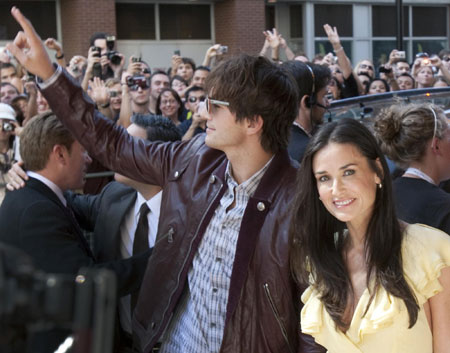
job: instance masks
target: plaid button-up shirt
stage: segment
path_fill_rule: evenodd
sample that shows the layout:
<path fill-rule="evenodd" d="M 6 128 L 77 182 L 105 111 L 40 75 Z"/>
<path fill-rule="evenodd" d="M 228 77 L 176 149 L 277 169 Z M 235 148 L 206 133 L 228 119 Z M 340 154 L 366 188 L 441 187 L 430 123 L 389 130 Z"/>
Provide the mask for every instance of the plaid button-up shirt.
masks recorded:
<path fill-rule="evenodd" d="M 230 283 L 239 232 L 243 215 L 249 199 L 254 193 L 270 163 L 270 160 L 264 167 L 243 183 L 238 185 L 231 175 L 230 166 L 228 162 L 225 178 L 228 187 L 223 196 L 204 234 L 188 274 L 188 284 L 166 332 L 160 353 L 175 353 L 179 352 L 194 353 L 204 353 L 219 352 L 223 336 Z"/>

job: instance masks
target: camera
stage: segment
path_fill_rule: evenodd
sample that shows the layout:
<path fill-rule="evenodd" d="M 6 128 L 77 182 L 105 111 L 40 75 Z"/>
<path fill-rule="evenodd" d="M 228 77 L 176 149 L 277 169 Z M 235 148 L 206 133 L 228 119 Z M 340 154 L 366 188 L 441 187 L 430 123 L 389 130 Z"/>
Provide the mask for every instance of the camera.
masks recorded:
<path fill-rule="evenodd" d="M 95 62 L 92 69 L 92 76 L 101 78 L 102 76 L 102 68 L 100 63 L 99 62 Z M 100 58 L 101 52 L 101 48 L 93 46 L 91 50 L 93 52 L 92 56 Z"/>
<path fill-rule="evenodd" d="M 228 52 L 228 46 L 220 46 L 218 50 L 219 55 L 220 54 L 224 54 Z"/>
<path fill-rule="evenodd" d="M 405 59 L 406 55 L 405 51 L 397 51 L 396 56 L 396 57 L 401 59 Z"/>
<path fill-rule="evenodd" d="M 15 127 L 15 125 L 10 122 L 4 121 L 2 124 L 2 131 L 5 132 L 10 132 L 14 131 Z"/>
<path fill-rule="evenodd" d="M 181 56 L 181 54 L 180 50 L 175 50 L 174 53 L 174 55 Z"/>
<path fill-rule="evenodd" d="M 392 68 L 387 69 L 386 67 L 382 66 L 380 66 L 379 69 L 379 73 L 383 73 L 388 74 L 392 73 Z"/>
<path fill-rule="evenodd" d="M 0 351 L 4 353 L 12 353 L 25 352 L 28 339 L 35 333 L 44 334 L 48 337 L 64 340 L 66 334 L 73 336 L 72 347 L 73 351 L 81 351 L 91 353 L 112 352 L 113 325 L 115 314 L 116 292 L 116 280 L 113 273 L 104 269 L 81 269 L 77 275 L 55 274 L 48 274 L 34 269 L 31 259 L 24 253 L 17 249 L 0 243 Z"/>
<path fill-rule="evenodd" d="M 142 61 L 141 57 L 137 56 L 135 57 L 134 55 L 131 60 L 134 64 L 136 62 L 140 62 Z"/>
<path fill-rule="evenodd" d="M 106 39 L 107 51 L 106 55 L 109 61 L 114 65 L 119 65 L 121 62 L 121 56 L 119 56 L 117 51 L 114 50 L 115 42 L 116 39 L 115 36 L 107 36 Z"/>
<path fill-rule="evenodd" d="M 150 87 L 149 80 L 144 76 L 138 75 L 140 76 L 128 76 L 127 79 L 127 84 L 129 88 L 130 86 L 130 90 L 134 91 L 138 90 L 139 87 L 144 90 L 149 88 Z"/>

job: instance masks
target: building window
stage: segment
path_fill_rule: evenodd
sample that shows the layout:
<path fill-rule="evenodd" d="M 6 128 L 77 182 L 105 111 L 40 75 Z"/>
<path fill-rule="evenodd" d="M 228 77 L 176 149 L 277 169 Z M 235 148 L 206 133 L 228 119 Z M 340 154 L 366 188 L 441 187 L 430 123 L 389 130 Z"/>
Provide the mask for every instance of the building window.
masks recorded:
<path fill-rule="evenodd" d="M 167 5 L 159 4 L 160 30 L 160 35 L 162 40 L 177 39 L 211 39 L 210 5 Z"/>
<path fill-rule="evenodd" d="M 290 8 L 290 37 L 293 38 L 303 38 L 303 6 L 301 5 L 291 5 Z"/>
<path fill-rule="evenodd" d="M 47 38 L 57 38 L 56 11 L 56 5 L 55 1 L 23 1 L 18 4 L 17 1 L 0 1 L 0 40 L 13 40 L 17 33 L 21 29 L 10 13 L 12 6 L 18 5 L 23 14 L 32 22 L 36 30 L 44 40 Z"/>
<path fill-rule="evenodd" d="M 116 17 L 117 35 L 118 39 L 130 40 L 137 39 L 156 39 L 155 28 L 155 4 L 120 3 L 116 3 Z"/>
<path fill-rule="evenodd" d="M 337 26 L 340 37 L 353 37 L 353 16 L 352 5 L 315 5 L 314 7 L 315 35 L 317 37 L 322 37 L 326 36 L 323 27 L 324 24 L 328 24 L 333 27 Z"/>
<path fill-rule="evenodd" d="M 272 6 L 267 6 L 266 4 L 265 9 L 265 29 L 268 30 L 273 30 L 274 27 L 275 29 L 275 6 L 271 5 Z"/>
<path fill-rule="evenodd" d="M 413 62 L 415 54 L 419 52 L 426 52 L 430 54 L 437 54 L 448 45 L 447 33 L 448 23 L 447 18 L 448 8 L 441 6 L 430 7 L 418 6 L 404 6 L 404 35 L 403 48 L 406 52 L 406 57 L 409 62 Z M 372 8 L 372 51 L 374 63 L 377 65 L 384 64 L 388 60 L 390 52 L 396 48 L 396 30 L 395 26 L 396 16 L 396 10 L 395 6 L 382 6 L 374 5 Z M 412 33 L 408 30 L 412 28 Z"/>

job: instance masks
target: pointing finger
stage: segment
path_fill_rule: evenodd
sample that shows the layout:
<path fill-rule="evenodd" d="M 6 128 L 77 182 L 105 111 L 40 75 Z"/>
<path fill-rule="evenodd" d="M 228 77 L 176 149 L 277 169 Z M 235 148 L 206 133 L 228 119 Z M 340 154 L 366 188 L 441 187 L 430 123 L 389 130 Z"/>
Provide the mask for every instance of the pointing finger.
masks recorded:
<path fill-rule="evenodd" d="M 33 41 L 40 41 L 40 39 L 31 23 L 21 12 L 17 7 L 13 6 L 12 10 L 11 8 L 11 13 L 16 20 L 20 25 L 29 39 Z"/>

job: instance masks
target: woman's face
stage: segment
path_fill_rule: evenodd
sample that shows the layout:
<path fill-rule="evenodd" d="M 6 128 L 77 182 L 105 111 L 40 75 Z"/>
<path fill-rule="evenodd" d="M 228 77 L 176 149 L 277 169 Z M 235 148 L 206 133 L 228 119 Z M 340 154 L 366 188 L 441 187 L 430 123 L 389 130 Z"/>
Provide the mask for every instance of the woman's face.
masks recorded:
<path fill-rule="evenodd" d="M 179 104 L 173 95 L 170 91 L 166 91 L 162 93 L 160 103 L 160 109 L 162 113 L 162 115 L 170 118 L 171 117 L 177 117 L 179 107 L 181 106 Z"/>
<path fill-rule="evenodd" d="M 368 95 L 387 92 L 386 91 L 386 88 L 383 82 L 379 80 L 374 80 L 376 81 L 372 81 L 369 88 Z"/>
<path fill-rule="evenodd" d="M 187 88 L 186 84 L 182 81 L 175 79 L 172 81 L 172 85 L 171 88 L 175 90 L 175 91 L 181 95 L 186 89 Z"/>
<path fill-rule="evenodd" d="M 327 210 L 337 219 L 360 229 L 361 226 L 366 227 L 372 215 L 375 203 L 377 186 L 381 181 L 375 172 L 370 166 L 366 157 L 362 155 L 358 148 L 354 145 L 349 143 L 341 144 L 331 142 L 316 153 L 313 159 L 313 173 L 316 179 L 316 184 L 321 201 Z"/>
<path fill-rule="evenodd" d="M 122 94 L 121 85 L 120 83 L 114 85 L 109 88 L 111 108 L 115 111 L 119 111 L 121 107 L 122 98 Z"/>
<path fill-rule="evenodd" d="M 422 87 L 430 87 L 433 85 L 434 77 L 431 67 L 426 66 L 421 68 L 417 74 L 417 83 Z"/>

